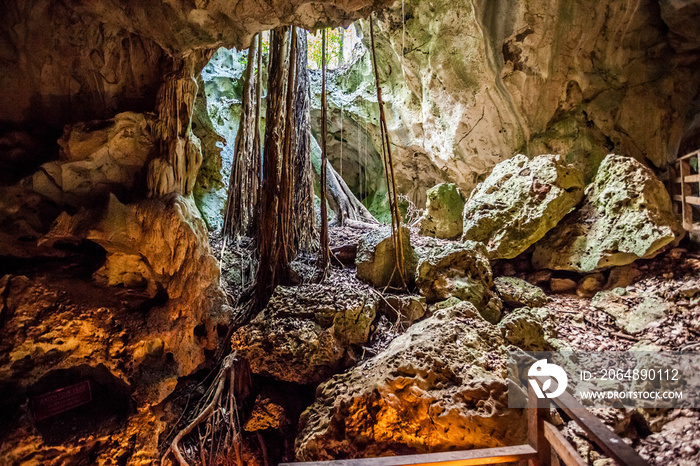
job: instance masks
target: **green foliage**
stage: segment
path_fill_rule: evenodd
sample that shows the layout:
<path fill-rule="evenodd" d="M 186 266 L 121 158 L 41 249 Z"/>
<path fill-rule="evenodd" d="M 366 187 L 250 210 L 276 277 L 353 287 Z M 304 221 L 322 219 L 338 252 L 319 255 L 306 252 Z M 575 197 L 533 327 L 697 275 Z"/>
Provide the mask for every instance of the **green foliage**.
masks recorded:
<path fill-rule="evenodd" d="M 336 68 L 342 64 L 342 53 L 344 34 L 344 28 L 336 28 L 332 29 L 327 29 L 326 36 L 327 43 L 326 46 L 326 58 L 328 68 Z M 308 52 L 309 66 L 316 69 L 320 69 L 322 65 L 322 32 L 319 30 L 314 33 L 307 32 L 308 42 Z"/>

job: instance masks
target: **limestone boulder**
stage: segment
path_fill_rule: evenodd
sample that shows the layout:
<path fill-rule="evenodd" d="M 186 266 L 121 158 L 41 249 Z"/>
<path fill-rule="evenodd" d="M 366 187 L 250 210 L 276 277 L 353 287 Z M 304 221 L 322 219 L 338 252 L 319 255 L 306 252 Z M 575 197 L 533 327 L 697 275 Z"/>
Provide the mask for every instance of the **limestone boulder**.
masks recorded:
<path fill-rule="evenodd" d="M 434 315 L 414 325 L 404 334 L 394 339 L 384 351 L 346 372 L 335 376 L 318 387 L 315 401 L 301 416 L 300 431 L 295 444 L 297 461 L 311 461 L 417 453 L 513 445 L 525 441 L 526 419 L 522 410 L 507 409 L 507 353 L 502 336 L 496 328 L 482 319 L 473 304 L 463 303 L 437 311 Z"/>
<path fill-rule="evenodd" d="M 483 244 L 471 241 L 467 241 L 461 244 L 452 243 L 434 248 L 424 257 L 419 261 L 416 283 L 418 290 L 426 299 L 428 303 L 432 303 L 454 297 L 470 302 L 481 310 L 493 296 L 491 290 L 493 283 L 492 273 L 486 249 Z"/>
<path fill-rule="evenodd" d="M 426 236 L 431 236 L 444 239 L 455 239 L 461 236 L 463 231 L 463 222 L 462 218 L 465 202 L 464 196 L 459 189 L 454 183 L 441 183 L 428 190 L 426 195 L 427 199 L 425 214 L 420 218 L 420 234 Z"/>
<path fill-rule="evenodd" d="M 387 317 L 390 321 L 399 323 L 405 327 L 412 325 L 417 320 L 423 317 L 426 312 L 426 301 L 424 297 L 411 295 L 387 295 L 379 302 L 379 311 Z"/>
<path fill-rule="evenodd" d="M 514 310 L 508 314 L 499 322 L 498 327 L 501 331 L 505 340 L 509 343 L 526 351 L 544 351 L 549 349 L 545 336 L 545 331 L 542 319 L 537 309 L 527 307 L 523 307 Z"/>
<path fill-rule="evenodd" d="M 548 299 L 542 289 L 523 280 L 515 277 L 497 277 L 494 281 L 495 289 L 498 295 L 504 304 L 513 307 L 520 307 L 524 306 L 533 307 L 539 307 L 545 305 Z"/>
<path fill-rule="evenodd" d="M 519 255 L 540 239 L 580 202 L 583 196 L 583 179 L 581 173 L 574 167 L 566 163 L 563 157 L 556 155 L 540 155 L 531 160 L 521 154 L 498 164 L 484 182 L 479 184 L 467 202 L 464 209 L 464 239 L 484 242 L 492 259 L 513 258 Z"/>
<path fill-rule="evenodd" d="M 377 303 L 368 287 L 361 287 L 356 282 L 330 285 L 316 284 L 299 287 L 277 287 L 266 308 L 247 325 L 237 330 L 232 337 L 232 347 L 249 361 L 252 372 L 284 381 L 302 384 L 311 384 L 321 382 L 340 370 L 344 369 L 354 357 L 355 351 L 368 340 L 370 329 L 376 315 Z"/>
<path fill-rule="evenodd" d="M 674 243 L 683 236 L 683 229 L 673 212 L 670 197 L 662 182 L 658 180 L 652 171 L 633 158 L 610 154 L 604 159 L 594 180 L 587 188 L 584 204 L 577 210 L 568 216 L 535 247 L 532 260 L 535 267 L 540 268 L 585 272 L 598 271 L 611 267 L 627 265 L 640 258 L 650 258 L 660 252 L 664 247 Z"/>
<path fill-rule="evenodd" d="M 670 309 L 670 304 L 662 298 L 654 295 L 644 296 L 629 293 L 623 288 L 617 288 L 597 293 L 590 302 L 592 306 L 607 313 L 613 317 L 619 327 L 631 334 L 643 332 L 648 326 L 654 322 L 662 320 L 666 317 Z"/>
<path fill-rule="evenodd" d="M 114 119 L 67 125 L 61 138 L 58 143 L 61 148 L 59 160 L 46 163 L 26 181 L 34 191 L 47 197 L 59 204 L 65 204 L 76 206 L 93 203 L 97 200 L 106 198 L 109 193 L 117 193 L 121 195 L 131 195 L 139 180 L 143 179 L 146 164 L 154 149 L 154 138 L 152 134 L 154 115 L 126 112 L 115 115 Z"/>
<path fill-rule="evenodd" d="M 357 267 L 357 278 L 378 288 L 383 288 L 387 286 L 402 287 L 401 276 L 396 268 L 396 256 L 390 226 L 371 230 L 360 238 L 355 262 Z M 415 280 L 417 257 L 410 242 L 410 231 L 407 227 L 402 226 L 403 255 L 405 268 L 404 275 L 408 286 L 412 285 Z"/>

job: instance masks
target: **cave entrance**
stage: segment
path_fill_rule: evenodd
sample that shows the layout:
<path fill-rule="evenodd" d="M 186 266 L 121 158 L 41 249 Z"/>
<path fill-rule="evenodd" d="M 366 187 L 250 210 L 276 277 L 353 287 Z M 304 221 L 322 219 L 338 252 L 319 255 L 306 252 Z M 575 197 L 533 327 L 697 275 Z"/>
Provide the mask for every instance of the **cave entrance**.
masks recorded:
<path fill-rule="evenodd" d="M 332 168 L 330 190 L 341 196 L 344 190 L 358 200 L 376 219 L 389 221 L 388 211 L 385 204 L 386 193 L 378 132 L 375 86 L 368 50 L 363 41 L 363 27 L 352 23 L 348 28 L 328 29 L 327 57 L 328 101 L 328 158 Z M 202 71 L 192 128 L 202 142 L 204 160 L 195 191 L 195 198 L 210 229 L 214 232 L 222 227 L 224 219 L 224 205 L 234 159 L 236 140 L 241 122 L 248 51 L 221 48 L 212 57 Z M 310 84 L 311 150 L 315 179 L 315 192 L 318 196 L 321 158 L 320 140 L 321 100 L 321 33 L 305 31 L 308 45 L 307 66 Z M 260 118 L 260 139 L 264 138 L 267 115 L 266 103 L 269 73 L 269 31 L 262 34 L 262 84 Z M 331 220 L 342 205 L 332 204 L 348 204 L 344 198 L 341 202 L 331 198 Z"/>

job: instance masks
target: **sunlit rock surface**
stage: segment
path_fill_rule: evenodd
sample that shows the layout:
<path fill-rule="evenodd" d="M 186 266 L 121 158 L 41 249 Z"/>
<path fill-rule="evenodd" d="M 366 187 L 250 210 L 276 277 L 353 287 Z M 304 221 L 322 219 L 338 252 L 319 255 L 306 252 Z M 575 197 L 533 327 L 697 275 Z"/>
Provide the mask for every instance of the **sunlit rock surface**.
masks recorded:
<path fill-rule="evenodd" d="M 487 179 L 476 188 L 464 207 L 464 239 L 483 242 L 486 246 L 492 259 L 514 258 L 540 239 L 564 217 L 583 197 L 583 180 L 579 171 L 573 166 L 566 163 L 563 157 L 556 155 L 540 155 L 531 160 L 520 154 L 497 165 Z"/>
<path fill-rule="evenodd" d="M 218 287 L 219 268 L 206 239 L 206 230 L 197 210 L 190 200 L 174 195 L 167 199 L 150 199 L 134 204 L 122 204 L 113 195 L 103 215 L 87 212 L 70 218 L 64 214 L 41 242 L 48 244 L 86 240 L 96 243 L 106 251 L 106 262 L 95 273 L 94 277 L 99 284 L 137 287 L 162 305 L 145 315 L 146 331 L 155 335 L 162 341 L 162 354 L 169 353 L 174 369 L 169 387 L 160 387 L 156 398 L 160 401 L 172 390 L 178 377 L 190 373 L 205 361 L 204 349 L 215 349 L 218 342 L 217 324 L 228 325 L 228 307 L 222 306 L 223 296 Z M 136 340 L 132 352 L 139 345 L 147 345 L 146 341 Z"/>
<path fill-rule="evenodd" d="M 533 254 L 533 266 L 541 268 L 588 272 L 632 263 L 635 259 L 652 257 L 663 248 L 681 237 L 683 230 L 672 210 L 670 197 L 662 182 L 657 179 L 653 172 L 635 159 L 611 154 L 603 162 L 592 184 L 587 187 L 585 200 L 582 206 L 568 216 L 537 245 Z"/>
<path fill-rule="evenodd" d="M 372 230 L 363 235 L 358 245 L 356 260 L 358 278 L 378 288 L 382 288 L 388 286 L 403 287 L 402 278 L 396 266 L 396 252 L 394 247 L 391 228 L 385 227 Z M 410 243 L 410 230 L 402 225 L 402 242 L 405 272 L 404 270 L 405 285 L 412 285 L 415 280 L 417 257 Z"/>
<path fill-rule="evenodd" d="M 366 457 L 500 446 L 520 444 L 525 440 L 526 420 L 522 410 L 508 410 L 506 376 L 508 354 L 499 330 L 482 319 L 472 304 L 464 302 L 452 307 L 438 311 L 431 317 L 414 325 L 404 334 L 398 337 L 381 353 L 346 372 L 335 376 L 318 387 L 316 401 L 302 415 L 296 446 L 297 460 L 303 461 Z"/>
<path fill-rule="evenodd" d="M 422 235 L 446 239 L 455 239 L 461 236 L 463 231 L 463 212 L 465 201 L 464 197 L 459 189 L 454 183 L 442 183 L 428 190 L 426 194 L 427 198 L 426 210 L 423 216 L 420 220 L 419 228 Z"/>
<path fill-rule="evenodd" d="M 581 0 L 490 2 L 447 1 L 425 2 L 407 0 L 377 14 L 375 26 L 377 54 L 399 189 L 421 208 L 426 203 L 425 190 L 440 182 L 454 182 L 467 194 L 501 161 L 521 152 L 531 157 L 546 153 L 558 153 L 577 166 L 588 182 L 605 156 L 612 152 L 628 155 L 661 167 L 675 155 L 684 138 L 693 136 L 698 143 L 696 113 L 700 77 L 697 16 L 700 5 L 697 1 L 603 1 Z M 367 161 L 381 149 L 378 125 L 361 106 L 359 96 L 367 107 L 376 100 L 371 87 L 364 89 L 357 85 L 358 74 L 371 80 L 371 70 L 361 61 L 346 73 L 332 77 L 330 104 L 333 140 L 339 140 L 340 106 L 344 104 L 345 167 L 354 165 L 353 154 L 364 153 Z M 369 45 L 369 27 L 363 20 L 364 44 Z M 337 89 L 348 83 L 344 94 Z M 338 170 L 336 149 L 333 162 Z"/>
<path fill-rule="evenodd" d="M 228 325 L 230 312 L 218 287 L 218 268 L 207 243 L 205 227 L 192 201 L 175 196 L 164 200 L 152 199 L 125 206 L 113 197 L 104 213 L 85 211 L 72 217 L 64 213 L 55 223 L 53 229 L 39 241 L 47 251 L 53 246 L 69 251 L 61 262 L 39 262 L 35 269 L 30 262 L 18 269 L 23 272 L 0 279 L 0 315 L 4 326 L 0 336 L 0 388 L 6 425 L 12 427 L 0 451 L 0 463 L 23 464 L 33 460 L 45 464 L 53 462 L 107 461 L 119 457 L 150 461 L 156 457 L 158 436 L 166 427 L 150 409 L 170 395 L 181 377 L 191 374 L 206 361 L 205 353 L 218 347 L 220 327 Z M 85 380 L 92 382 L 94 412 L 61 415 L 33 429 L 27 410 L 20 407 L 27 398 Z M 82 444 L 72 441 L 83 436 Z"/>
<path fill-rule="evenodd" d="M 237 330 L 232 337 L 232 348 L 249 360 L 253 372 L 283 381 L 305 384 L 318 383 L 346 367 L 355 357 L 357 351 L 368 339 L 371 325 L 376 315 L 377 303 L 370 289 L 366 287 L 359 287 L 355 284 L 331 285 L 316 284 L 300 287 L 277 287 L 266 308 L 247 325 Z"/>

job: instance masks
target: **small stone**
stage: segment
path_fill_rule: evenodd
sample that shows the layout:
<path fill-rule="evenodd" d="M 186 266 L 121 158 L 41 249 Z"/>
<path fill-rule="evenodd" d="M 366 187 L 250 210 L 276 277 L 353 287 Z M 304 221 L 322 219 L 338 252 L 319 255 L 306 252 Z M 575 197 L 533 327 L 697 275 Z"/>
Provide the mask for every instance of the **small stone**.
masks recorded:
<path fill-rule="evenodd" d="M 527 281 L 533 284 L 538 285 L 549 282 L 552 277 L 552 272 L 549 270 L 540 270 L 535 272 L 528 274 Z"/>
<path fill-rule="evenodd" d="M 484 309 L 480 311 L 481 316 L 488 322 L 494 325 L 498 323 L 500 319 L 502 314 L 503 304 L 499 298 L 493 297 L 488 303 Z"/>
<path fill-rule="evenodd" d="M 553 293 L 561 294 L 565 294 L 575 291 L 577 286 L 576 282 L 570 279 L 564 278 L 551 278 L 550 283 L 550 288 Z"/>
<path fill-rule="evenodd" d="M 244 427 L 244 431 L 252 432 L 269 429 L 280 430 L 286 422 L 286 411 L 282 405 L 273 401 L 270 397 L 261 394 L 256 397 L 251 415 Z"/>
<path fill-rule="evenodd" d="M 548 300 L 544 292 L 538 287 L 518 278 L 512 277 L 497 277 L 494 281 L 494 286 L 500 298 L 505 305 L 512 307 L 537 307 L 544 306 Z"/>
<path fill-rule="evenodd" d="M 604 274 L 598 273 L 585 276 L 578 282 L 576 292 L 579 297 L 592 297 L 598 292 L 602 290 L 605 284 L 605 279 Z"/>
<path fill-rule="evenodd" d="M 685 256 L 688 252 L 688 250 L 683 248 L 673 248 L 667 253 L 667 257 L 672 260 L 676 260 L 680 259 Z"/>
<path fill-rule="evenodd" d="M 379 302 L 379 311 L 388 317 L 390 321 L 394 322 L 398 319 L 400 323 L 406 327 L 411 325 L 417 320 L 423 317 L 426 311 L 426 299 L 421 296 L 389 295 Z"/>
<path fill-rule="evenodd" d="M 468 301 L 480 309 L 487 304 L 492 295 L 490 290 L 493 285 L 492 272 L 484 244 L 466 240 L 463 244 L 451 243 L 444 247 L 435 248 L 419 262 L 416 285 L 421 294 L 426 297 L 428 303 L 442 301 L 452 296 Z"/>
<path fill-rule="evenodd" d="M 503 265 L 502 270 L 502 274 L 507 277 L 511 277 L 516 275 L 517 271 L 515 266 L 512 263 L 508 262 Z"/>
<path fill-rule="evenodd" d="M 498 326 L 506 340 L 510 343 L 526 351 L 543 351 L 547 349 L 547 345 L 542 321 L 537 312 L 529 307 L 522 307 L 514 310 L 505 316 Z"/>
<path fill-rule="evenodd" d="M 629 286 L 635 283 L 640 274 L 639 270 L 635 264 L 630 264 L 625 266 L 615 267 L 611 269 L 605 288 L 606 289 L 610 289 Z"/>

